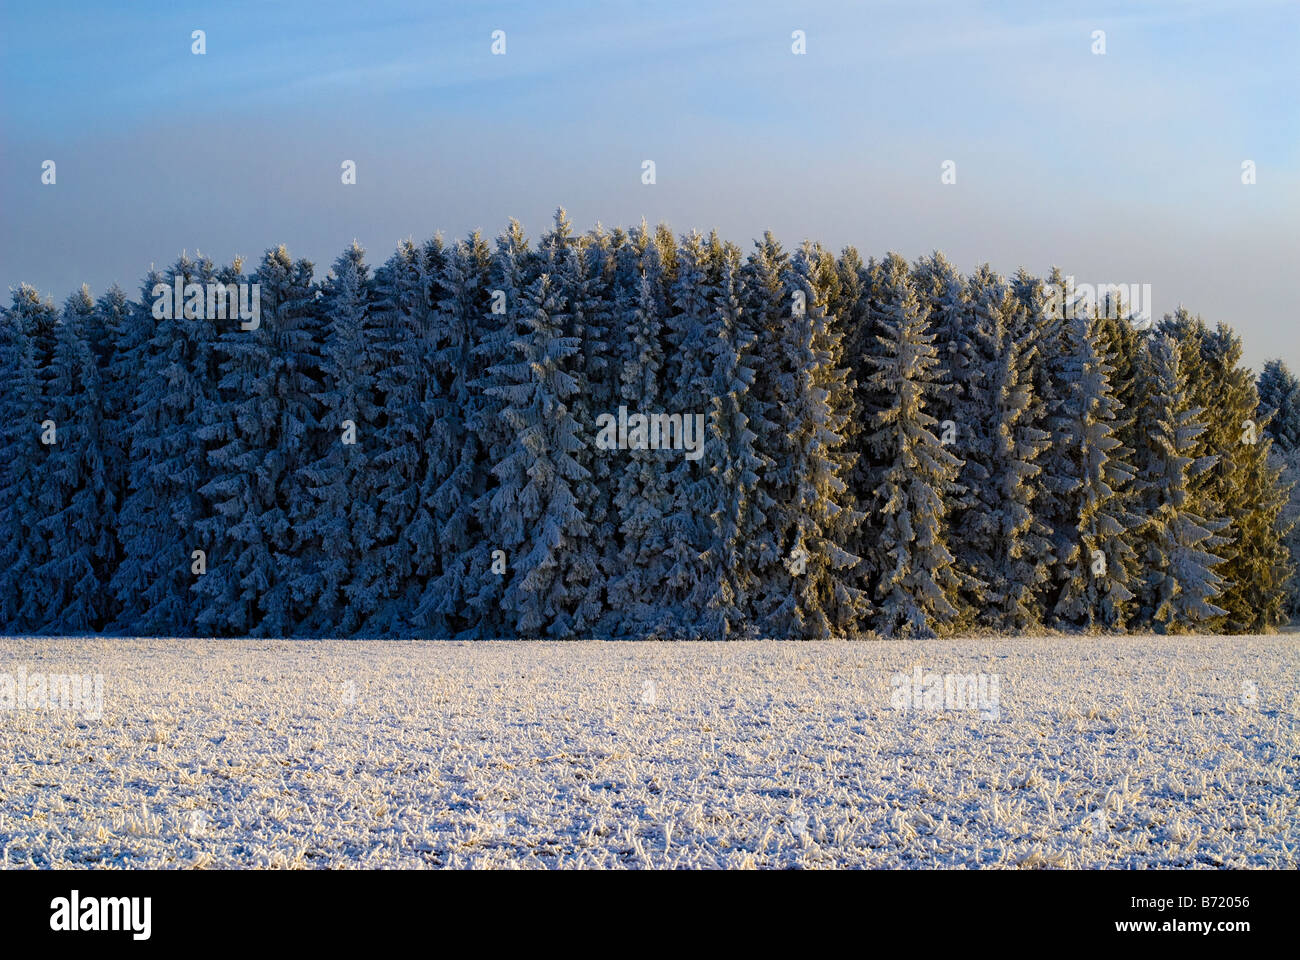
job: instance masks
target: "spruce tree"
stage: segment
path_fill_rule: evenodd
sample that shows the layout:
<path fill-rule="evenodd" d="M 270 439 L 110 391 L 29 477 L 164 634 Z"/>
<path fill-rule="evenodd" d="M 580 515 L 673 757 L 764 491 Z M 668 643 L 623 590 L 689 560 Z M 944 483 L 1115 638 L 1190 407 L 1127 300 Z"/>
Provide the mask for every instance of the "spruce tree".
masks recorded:
<path fill-rule="evenodd" d="M 1257 389 L 1259 396 L 1259 422 L 1268 424 L 1265 429 L 1274 442 L 1274 448 L 1284 452 L 1289 452 L 1300 447 L 1300 381 L 1281 359 L 1273 359 L 1266 362 L 1258 378 Z"/>
<path fill-rule="evenodd" d="M 511 454 L 519 437 L 505 417 L 509 393 L 526 373 L 517 360 L 520 338 L 527 333 L 525 292 L 534 273 L 536 260 L 519 223 L 514 219 L 497 239 L 489 279 L 492 291 L 490 310 L 481 316 L 471 354 L 478 362 L 483 373 L 471 384 L 478 398 L 469 424 L 484 452 L 483 491 L 472 506 L 482 538 L 473 569 L 480 572 L 479 591 L 471 601 L 481 635 L 489 637 L 514 637 L 517 619 L 504 606 L 505 585 L 513 578 L 518 557 L 514 548 L 523 542 L 525 531 L 517 497 L 527 478 L 515 472 L 521 461 Z"/>
<path fill-rule="evenodd" d="M 980 624 L 999 630 L 1020 632 L 1034 628 L 1042 621 L 1037 597 L 1048 575 L 1049 532 L 1034 513 L 1035 481 L 1041 471 L 1036 460 L 1048 447 L 1048 432 L 1034 425 L 1033 369 L 1038 348 L 1031 339 L 1022 338 L 1024 305 L 1015 296 L 1009 284 L 985 265 L 969 279 L 971 320 L 966 329 L 971 361 L 966 371 L 963 425 L 965 440 L 955 446 L 965 461 L 959 480 L 966 491 L 962 509 L 953 520 L 953 549 L 964 571 L 963 591 Z"/>
<path fill-rule="evenodd" d="M 614 500 L 622 546 L 618 579 L 610 585 L 610 601 L 618 615 L 616 634 L 630 638 L 659 638 L 663 629 L 667 552 L 666 519 L 674 507 L 668 489 L 668 453 L 662 450 L 634 449 L 610 452 L 627 460 L 617 472 L 617 490 Z M 639 260 L 642 264 L 621 364 L 620 403 L 628 408 L 628 414 L 646 416 L 662 409 L 660 385 L 665 361 L 659 312 L 654 289 L 659 264 L 658 247 L 649 243 L 640 254 L 629 244 L 622 252 L 624 257 Z"/>
<path fill-rule="evenodd" d="M 708 351 L 711 357 L 711 398 L 706 422 L 709 484 L 702 499 L 709 518 L 709 541 L 701 557 L 707 574 L 698 587 L 696 603 L 704 636 L 715 639 L 749 639 L 758 632 L 747 611 L 752 610 L 758 579 L 747 563 L 746 545 L 757 540 L 766 526 L 769 517 L 758 509 L 757 492 L 762 473 L 771 467 L 771 460 L 757 447 L 758 435 L 753 428 L 759 404 L 754 392 L 757 365 L 762 361 L 755 353 L 759 336 L 740 306 L 741 250 L 710 236 L 709 246 L 718 249 L 721 274 L 713 300 L 713 322 L 709 328 Z"/>
<path fill-rule="evenodd" d="M 1205 431 L 1202 409 L 1192 406 L 1176 339 L 1163 333 L 1148 344 L 1148 386 L 1140 420 L 1143 426 L 1143 442 L 1140 447 L 1143 520 L 1141 534 L 1144 581 L 1140 590 L 1140 622 L 1152 624 L 1163 634 L 1193 630 L 1227 613 L 1213 602 L 1225 584 L 1215 569 L 1223 560 L 1211 551 L 1230 541 L 1218 534 L 1229 525 L 1225 518 L 1206 516 L 1205 507 L 1217 507 L 1209 498 L 1199 497 L 1190 481 L 1212 467 L 1218 457 L 1197 454 L 1198 439 Z"/>
<path fill-rule="evenodd" d="M 782 426 L 780 445 L 767 455 L 780 465 L 769 493 L 776 505 L 766 513 L 783 547 L 786 563 L 769 578 L 762 596 L 764 629 L 772 636 L 795 639 L 855 638 L 864 633 L 870 602 L 856 575 L 861 558 L 846 549 L 864 518 L 846 478 L 855 458 L 845 439 L 854 410 L 849 370 L 841 364 L 842 338 L 837 319 L 827 316 L 829 274 L 818 270 L 826 262 L 810 244 L 795 253 L 784 279 L 790 305 L 774 355 L 784 389 L 778 415 Z"/>
<path fill-rule="evenodd" d="M 876 630 L 887 636 L 930 637 L 945 631 L 958 613 L 957 592 L 961 581 L 946 541 L 945 500 L 954 490 L 962 461 L 947 450 L 933 431 L 938 423 L 927 410 L 927 401 L 940 389 L 937 352 L 923 308 L 916 295 L 905 260 L 891 253 L 886 261 L 872 266 L 872 309 L 877 345 L 867 359 L 874 371 L 866 383 L 871 421 L 865 444 L 877 466 L 869 509 L 872 570 L 875 576 Z"/>
<path fill-rule="evenodd" d="M 411 636 L 421 629 L 413 613 L 418 606 L 421 577 L 427 575 L 437 555 L 437 537 L 424 493 L 431 483 L 424 443 L 433 429 L 430 414 L 437 387 L 432 381 L 434 282 L 441 269 L 442 245 L 438 240 L 422 248 L 407 239 L 375 274 L 374 342 L 376 353 L 375 384 L 380 409 L 373 449 L 377 527 L 376 541 L 364 556 L 353 585 L 352 600 L 363 618 L 363 633 L 376 636 Z"/>
<path fill-rule="evenodd" d="M 34 571 L 46 602 L 41 621 L 47 633 L 86 633 L 100 628 L 106 616 L 104 580 L 114 552 L 112 531 L 104 522 L 113 516 L 113 505 L 107 484 L 102 451 L 102 410 L 99 375 L 91 341 L 96 306 L 85 285 L 68 299 L 56 331 L 56 341 L 43 408 L 44 415 L 55 424 L 56 442 L 48 447 L 49 452 L 40 473 L 38 535 L 45 539 L 48 560 Z"/>
<path fill-rule="evenodd" d="M 475 384 L 484 371 L 481 359 L 473 354 L 482 317 L 490 310 L 489 274 L 492 254 L 478 233 L 450 248 L 436 282 L 439 288 L 434 323 L 433 382 L 436 388 L 431 414 L 432 435 L 425 451 L 430 463 L 428 499 L 438 537 L 436 576 L 427 577 L 416 613 L 420 622 L 429 626 L 436 637 L 476 637 L 477 621 L 473 607 L 491 567 L 490 552 L 479 531 L 474 505 L 486 488 L 480 437 L 473 427 L 480 397 Z"/>
<path fill-rule="evenodd" d="M 292 592 L 299 558 L 294 513 L 306 504 L 300 469 L 309 458 L 309 441 L 316 422 L 311 394 L 317 385 L 312 266 L 307 260 L 294 261 L 282 246 L 267 251 L 250 282 L 260 286 L 260 318 L 256 329 L 247 330 L 236 320 L 209 319 L 219 330 L 216 348 L 221 392 L 195 436 L 206 446 L 209 478 L 199 491 L 206 500 L 208 516 L 200 525 L 218 558 L 194 588 L 202 600 L 197 624 L 206 633 L 269 636 L 292 635 L 299 619 Z M 238 282 L 232 272 L 221 279 L 227 284 Z"/>
<path fill-rule="evenodd" d="M 198 436 L 199 427 L 209 423 L 219 402 L 215 325 L 189 303 L 173 304 L 168 316 L 155 316 L 154 310 L 175 283 L 205 285 L 217 277 L 211 260 L 182 257 L 162 275 L 151 271 L 142 288 L 140 317 L 149 330 L 130 435 L 131 446 L 130 491 L 121 510 L 120 535 L 124 556 L 110 583 L 119 606 L 119 628 L 137 635 L 195 635 L 199 605 L 194 589 L 200 577 L 196 551 L 202 551 L 206 569 L 221 561 L 214 553 L 205 520 L 209 515 L 201 490 L 210 476 L 206 444 Z"/>
<path fill-rule="evenodd" d="M 505 402 L 500 414 L 514 435 L 502 460 L 493 467 L 500 484 L 492 497 L 502 514 L 496 535 L 509 556 L 512 572 L 502 601 L 517 636 L 567 638 L 574 635 L 575 611 L 585 598 L 570 586 L 568 558 L 590 533 L 573 491 L 589 477 L 575 456 L 585 441 L 568 405 L 577 389 L 572 360 L 581 348 L 574 338 L 563 336 L 564 303 L 553 291 L 551 276 L 543 273 L 524 294 L 525 332 L 512 342 L 514 361 L 489 368 L 488 375 L 500 379 L 487 392 Z"/>
<path fill-rule="evenodd" d="M 315 396 L 322 436 L 328 438 L 315 461 L 300 467 L 300 476 L 311 505 L 297 518 L 295 537 L 303 552 L 292 590 L 308 613 L 301 626 L 311 636 L 349 636 L 361 628 L 363 607 L 352 602 L 362 561 L 377 540 L 379 523 L 376 511 L 374 453 L 380 414 L 374 387 L 378 360 L 372 340 L 375 295 L 372 276 L 361 247 L 354 242 L 334 263 L 321 288 L 323 294 L 317 305 L 323 326 L 322 375 Z"/>
<path fill-rule="evenodd" d="M 748 614 L 762 636 L 774 636 L 772 625 L 766 618 L 772 602 L 788 585 L 790 559 L 779 516 L 782 506 L 779 499 L 791 485 L 791 465 L 778 459 L 783 445 L 784 409 L 793 396 L 792 359 L 782 355 L 782 345 L 792 304 L 785 282 L 790 259 L 769 231 L 761 241 L 756 241 L 741 270 L 740 308 L 755 338 L 754 352 L 763 362 L 756 364 L 748 426 L 755 434 L 754 445 L 764 459 L 753 494 L 752 507 L 764 520 L 755 537 L 746 545 L 744 562 L 755 578 Z"/>
<path fill-rule="evenodd" d="M 1283 609 L 1291 565 L 1282 541 L 1287 531 L 1281 517 L 1287 498 L 1278 469 L 1268 463 L 1272 442 L 1266 431 L 1267 424 L 1258 420 L 1259 400 L 1251 372 L 1241 364 L 1241 341 L 1227 325 L 1219 324 L 1213 332 L 1205 330 L 1200 339 L 1205 407 L 1210 413 L 1201 446 L 1205 454 L 1219 456 L 1216 464 L 1204 474 L 1212 501 L 1220 504 L 1230 523 L 1228 534 L 1233 540 L 1216 551 L 1225 559 L 1218 571 L 1227 583 L 1217 603 L 1228 612 L 1214 627 L 1232 632 L 1267 632 L 1286 619 Z"/>
<path fill-rule="evenodd" d="M 568 406 L 583 438 L 595 438 L 597 414 L 605 412 L 614 390 L 610 350 L 606 337 L 610 318 L 604 302 L 603 261 L 592 251 L 592 239 L 574 236 L 565 210 L 557 208 L 552 231 L 544 235 L 538 247 L 559 302 L 565 305 L 559 319 L 563 333 L 581 347 L 570 363 L 575 388 Z M 589 534 L 571 545 L 566 575 L 567 586 L 576 598 L 573 628 L 576 634 L 587 637 L 608 622 L 605 593 L 611 563 L 603 547 L 614 534 L 610 485 L 612 458 L 596 448 L 594 442 L 585 442 L 573 455 L 586 476 L 574 488 L 578 509 L 589 526 Z"/>
<path fill-rule="evenodd" d="M 1058 576 L 1062 581 L 1051 613 L 1058 625 L 1087 629 L 1122 630 L 1133 593 L 1131 589 L 1135 554 L 1131 541 L 1136 518 L 1130 513 L 1124 491 L 1133 478 L 1132 466 L 1121 458 L 1123 446 L 1116 433 L 1120 411 L 1110 383 L 1111 369 L 1095 311 L 1090 314 L 1077 304 L 1069 304 L 1062 339 L 1062 397 L 1056 411 L 1055 462 L 1071 485 L 1059 502 L 1063 509 L 1057 535 Z"/>
<path fill-rule="evenodd" d="M 46 419 L 36 356 L 35 334 L 48 305 L 43 304 L 34 288 L 24 285 L 12 292 L 12 303 L 0 316 L 0 377 L 5 387 L 0 393 L 0 624 L 7 633 L 33 632 L 42 624 L 45 591 L 33 572 L 49 559 L 47 540 L 39 530 L 41 479 L 49 457 L 49 447 L 41 442 Z"/>
<path fill-rule="evenodd" d="M 708 350 L 714 318 L 714 302 L 721 274 L 718 249 L 706 247 L 701 236 L 694 232 L 683 237 L 676 254 L 676 275 L 672 287 L 672 306 L 665 323 L 665 382 L 669 388 L 661 396 L 662 411 L 681 416 L 683 427 L 698 414 L 705 414 L 712 400 L 712 372 Z M 690 459 L 681 451 L 662 451 L 659 460 L 672 506 L 665 517 L 664 591 L 660 604 L 661 627 L 673 638 L 699 638 L 699 585 L 708 575 L 703 558 L 711 539 L 710 521 L 706 508 L 710 478 L 707 463 L 718 451 L 709 448 L 707 429 L 703 438 L 694 438 L 706 444 L 699 459 Z"/>

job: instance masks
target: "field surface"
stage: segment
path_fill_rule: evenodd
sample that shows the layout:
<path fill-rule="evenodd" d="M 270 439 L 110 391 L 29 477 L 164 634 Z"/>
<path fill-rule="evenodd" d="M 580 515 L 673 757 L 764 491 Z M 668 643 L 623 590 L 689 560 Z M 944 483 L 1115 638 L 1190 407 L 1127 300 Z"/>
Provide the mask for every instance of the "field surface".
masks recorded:
<path fill-rule="evenodd" d="M 915 643 L 735 644 L 468 644 L 0 638 L 0 675 L 103 674 L 103 710 L 0 708 L 0 867 L 628 867 L 1115 867 L 1128 868 L 1296 867 L 1300 845 L 1300 639 L 1276 637 L 966 639 Z M 984 701 L 909 702 L 929 673 L 986 680 Z"/>

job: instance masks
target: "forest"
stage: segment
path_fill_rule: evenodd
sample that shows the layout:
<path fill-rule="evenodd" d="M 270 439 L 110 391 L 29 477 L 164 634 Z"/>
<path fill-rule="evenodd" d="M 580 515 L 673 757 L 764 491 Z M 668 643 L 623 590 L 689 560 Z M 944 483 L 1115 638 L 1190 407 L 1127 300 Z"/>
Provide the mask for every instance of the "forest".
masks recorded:
<path fill-rule="evenodd" d="M 406 241 L 374 268 L 354 242 L 319 279 L 313 264 L 274 247 L 251 269 L 188 255 L 143 277 L 136 300 L 115 285 L 96 299 L 85 285 L 59 308 L 24 283 L 0 317 L 0 627 L 5 633 L 469 639 L 884 639 L 973 633 L 1268 632 L 1295 613 L 1293 489 L 1300 437 L 1300 382 L 1277 360 L 1256 377 L 1242 362 L 1239 336 L 1182 308 L 1151 324 L 1119 302 L 1060 303 L 1064 274 L 1002 276 L 987 265 L 963 275 L 938 251 L 915 261 L 831 251 L 812 241 L 788 251 L 769 233 L 746 251 L 714 234 L 675 234 L 666 226 L 575 232 L 562 209 L 534 246 L 515 220 L 495 239 Z M 258 323 L 211 316 L 200 302 L 158 311 L 159 292 L 256 283 Z M 649 424 L 701 423 L 698 452 L 632 434 Z"/>

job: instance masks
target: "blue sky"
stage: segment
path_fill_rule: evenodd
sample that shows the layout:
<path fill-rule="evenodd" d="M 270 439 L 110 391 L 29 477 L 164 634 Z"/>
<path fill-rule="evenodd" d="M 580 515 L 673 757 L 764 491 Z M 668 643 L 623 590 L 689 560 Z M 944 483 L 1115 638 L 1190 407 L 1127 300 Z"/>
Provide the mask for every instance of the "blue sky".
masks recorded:
<path fill-rule="evenodd" d="M 535 237 L 562 204 L 579 227 L 665 220 L 677 231 L 714 228 L 744 246 L 769 227 L 789 246 L 809 237 L 879 255 L 892 248 L 910 258 L 939 247 L 965 270 L 986 260 L 1004 272 L 1060 266 L 1083 282 L 1151 283 L 1157 314 L 1181 303 L 1244 334 L 1248 362 L 1277 355 L 1300 369 L 1300 320 L 1290 286 L 1300 250 L 1300 6 L 1293 2 L 1083 3 L 773 2 L 275 3 L 7 3 L 0 21 L 0 286 L 28 280 L 60 301 L 84 280 L 97 292 L 115 279 L 134 295 L 147 267 L 197 249 L 221 262 L 283 242 L 323 270 L 355 236 L 378 262 L 405 236 L 495 234 L 515 215 Z M 357 185 L 340 184 L 341 161 L 358 164 Z M 57 185 L 39 183 L 45 159 L 57 161 Z M 507 55 L 491 56 L 491 33 L 506 31 Z M 194 29 L 206 30 L 207 55 L 190 53 Z M 807 55 L 790 52 L 794 29 L 807 33 Z M 644 159 L 656 162 L 657 184 L 640 183 Z M 1092 31 L 1106 30 L 1106 55 L 1092 54 Z M 1241 163 L 1256 163 L 1257 184 L 1241 184 Z M 939 182 L 944 160 L 956 163 L 957 183 Z"/>

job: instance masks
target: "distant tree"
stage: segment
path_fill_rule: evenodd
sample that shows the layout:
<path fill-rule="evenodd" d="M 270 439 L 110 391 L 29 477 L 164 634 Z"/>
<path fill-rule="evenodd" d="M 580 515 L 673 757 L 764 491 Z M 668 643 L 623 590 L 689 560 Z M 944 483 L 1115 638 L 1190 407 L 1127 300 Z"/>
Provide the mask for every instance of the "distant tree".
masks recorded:
<path fill-rule="evenodd" d="M 1218 572 L 1228 582 L 1217 603 L 1229 613 L 1216 627 L 1232 632 L 1266 632 L 1285 620 L 1283 605 L 1291 564 L 1282 540 L 1287 532 L 1281 515 L 1287 500 L 1278 470 L 1267 460 L 1272 443 L 1265 429 L 1267 424 L 1258 420 L 1259 401 L 1253 375 L 1241 362 L 1241 339 L 1228 327 L 1220 323 L 1213 332 L 1206 330 L 1200 339 L 1204 381 L 1198 403 L 1211 412 L 1202 439 L 1202 452 L 1220 457 L 1204 475 L 1213 501 L 1221 505 L 1230 522 L 1228 532 L 1232 542 L 1218 549 L 1225 562 Z"/>

